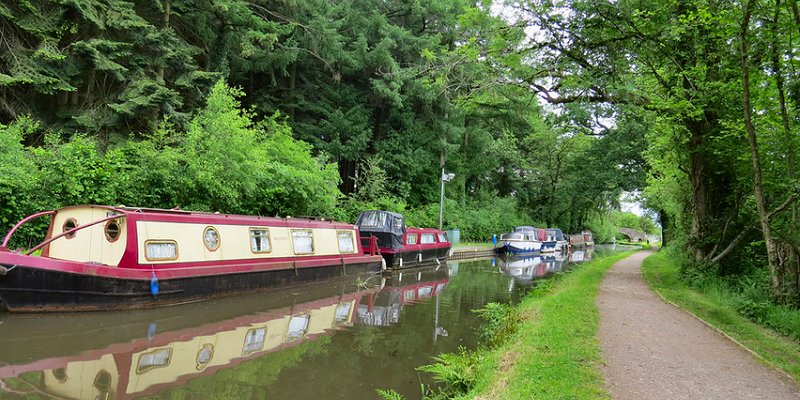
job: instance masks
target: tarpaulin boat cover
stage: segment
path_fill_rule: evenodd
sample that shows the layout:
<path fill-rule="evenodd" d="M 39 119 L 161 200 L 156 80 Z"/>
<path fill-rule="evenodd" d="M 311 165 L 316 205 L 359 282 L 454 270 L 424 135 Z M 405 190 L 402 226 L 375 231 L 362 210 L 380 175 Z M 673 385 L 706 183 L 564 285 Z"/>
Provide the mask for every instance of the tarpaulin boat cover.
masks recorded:
<path fill-rule="evenodd" d="M 402 237 L 406 230 L 404 220 L 402 214 L 386 211 L 375 210 L 371 211 L 364 211 L 359 214 L 355 224 L 358 225 L 362 236 L 374 236 L 378 238 L 378 245 L 382 248 L 400 249 L 403 245 L 402 241 Z"/>
<path fill-rule="evenodd" d="M 562 231 L 558 228 L 548 228 L 547 231 L 552 234 L 553 237 L 554 235 L 555 240 L 560 241 L 564 240 L 564 236 Z"/>

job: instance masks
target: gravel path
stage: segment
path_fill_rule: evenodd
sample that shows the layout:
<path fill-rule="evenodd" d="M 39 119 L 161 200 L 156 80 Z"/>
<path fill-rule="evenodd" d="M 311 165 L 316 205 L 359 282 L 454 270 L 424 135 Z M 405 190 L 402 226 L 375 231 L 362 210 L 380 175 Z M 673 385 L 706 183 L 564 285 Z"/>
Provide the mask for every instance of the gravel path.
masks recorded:
<path fill-rule="evenodd" d="M 755 361 L 748 352 L 685 312 L 665 302 L 648 287 L 640 271 L 642 260 L 652 253 L 642 251 L 619 262 L 609 270 L 601 286 L 597 302 L 600 312 L 600 339 L 603 358 L 606 363 L 603 369 L 606 387 L 616 400 L 629 399 L 800 399 L 800 390 L 795 383 L 784 375 Z"/>

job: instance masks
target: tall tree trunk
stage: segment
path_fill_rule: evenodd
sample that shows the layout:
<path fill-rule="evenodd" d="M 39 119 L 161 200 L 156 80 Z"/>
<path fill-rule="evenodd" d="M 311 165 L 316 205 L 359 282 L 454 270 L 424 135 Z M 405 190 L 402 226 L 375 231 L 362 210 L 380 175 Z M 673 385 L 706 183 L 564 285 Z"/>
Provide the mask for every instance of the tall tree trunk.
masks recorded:
<path fill-rule="evenodd" d="M 707 190 L 705 178 L 705 158 L 704 141 L 705 129 L 702 123 L 695 121 L 691 121 L 686 124 L 689 129 L 691 136 L 688 145 L 689 149 L 690 165 L 689 176 L 692 187 L 692 207 L 690 238 L 690 247 L 696 262 L 701 262 L 706 256 L 706 246 L 702 245 L 701 243 L 707 232 L 708 209 L 707 198 Z"/>
<path fill-rule="evenodd" d="M 776 0 L 773 20 L 770 24 L 771 38 L 770 46 L 773 75 L 775 79 L 776 87 L 778 94 L 782 126 L 784 135 L 784 142 L 787 147 L 786 158 L 787 176 L 791 182 L 795 180 L 796 159 L 793 136 L 791 131 L 786 102 L 784 77 L 780 59 L 781 59 L 781 54 L 779 46 L 779 37 L 778 28 L 781 4 L 781 0 Z M 792 205 L 791 217 L 792 227 L 796 226 L 797 220 L 797 210 L 796 203 Z M 792 0 L 793 11 L 797 11 L 797 4 Z"/>
<path fill-rule="evenodd" d="M 744 122 L 751 150 L 751 156 L 754 173 L 754 192 L 761 228 L 767 251 L 768 263 L 771 276 L 772 294 L 777 297 L 780 293 L 780 278 L 777 270 L 778 262 L 777 246 L 773 239 L 764 197 L 762 179 L 762 172 L 755 128 L 752 121 L 750 93 L 749 58 L 748 32 L 751 15 L 755 4 L 755 0 L 749 0 L 745 7 L 741 28 L 741 37 L 740 42 L 743 97 L 743 112 Z"/>

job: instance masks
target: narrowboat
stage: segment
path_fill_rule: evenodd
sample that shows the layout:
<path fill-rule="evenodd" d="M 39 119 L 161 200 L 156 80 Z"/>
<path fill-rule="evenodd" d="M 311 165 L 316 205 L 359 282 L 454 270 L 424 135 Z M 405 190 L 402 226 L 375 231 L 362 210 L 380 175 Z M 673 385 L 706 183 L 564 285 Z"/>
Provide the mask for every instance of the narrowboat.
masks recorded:
<path fill-rule="evenodd" d="M 215 375 L 248 362 L 253 362 L 352 327 L 356 324 L 356 310 L 364 297 L 376 293 L 378 286 L 366 288 L 350 284 L 338 290 L 326 290 L 306 299 L 299 299 L 285 292 L 275 296 L 262 296 L 245 299 L 226 299 L 242 305 L 245 312 L 216 319 L 217 313 L 236 313 L 239 309 L 226 305 L 225 309 L 216 304 L 175 307 L 201 320 L 198 324 L 171 330 L 161 327 L 181 316 L 167 317 L 151 322 L 146 318 L 136 319 L 139 334 L 130 339 L 132 324 L 105 324 L 94 332 L 95 340 L 108 342 L 66 354 L 54 353 L 31 357 L 30 350 L 38 350 L 42 345 L 65 348 L 62 330 L 74 330 L 75 320 L 82 323 L 87 314 L 63 318 L 48 316 L 35 319 L 50 330 L 37 340 L 24 337 L 6 338 L 0 340 L 16 339 L 17 345 L 0 354 L 0 380 L 6 383 L 25 382 L 22 388 L 11 393 L 59 399 L 130 399 L 151 396 L 159 397 L 172 387 L 185 386 L 191 380 Z M 221 385 L 221 392 L 204 392 L 203 398 L 226 398 L 231 396 L 227 386 Z M 9 351 L 20 356 L 11 361 L 6 357 Z M 3 384 L 0 392 L 14 390 Z M 278 374 L 279 369 L 261 373 Z M 85 331 L 84 336 L 92 336 L 92 331 Z M 118 317 L 112 312 L 102 316 Z M 212 391 L 217 385 L 203 387 Z M 151 317 L 158 310 L 148 310 Z M 211 315 L 207 318 L 203 311 Z"/>
<path fill-rule="evenodd" d="M 443 292 L 449 280 L 449 273 L 447 268 L 428 266 L 411 270 L 393 271 L 386 274 L 382 282 L 382 289 L 377 292 L 371 292 L 362 297 L 357 309 L 357 320 L 358 324 L 374 326 L 388 326 L 398 323 L 404 306 L 434 298 Z"/>
<path fill-rule="evenodd" d="M 545 236 L 545 230 L 535 228 L 531 226 L 520 226 L 515 228 L 512 232 L 502 234 L 499 241 L 500 246 L 496 248 L 496 251 L 501 254 L 511 255 L 516 254 L 528 254 L 542 252 L 543 243 Z"/>
<path fill-rule="evenodd" d="M 557 228 L 546 228 L 546 238 L 542 245 L 542 252 L 566 251 L 568 246 L 567 247 L 567 242 L 561 229 Z"/>
<path fill-rule="evenodd" d="M 387 211 L 373 210 L 360 212 L 355 224 L 358 226 L 362 238 L 376 238 L 380 254 L 384 257 L 386 266 L 393 269 L 421 266 L 427 264 L 437 264 L 447 260 L 450 254 L 451 245 L 444 231 L 431 228 L 421 228 L 407 227 L 401 214 Z"/>
<path fill-rule="evenodd" d="M 171 210 L 91 205 L 81 205 L 33 214 L 14 225 L 0 245 L 0 298 L 7 309 L 13 312 L 45 312 L 103 310 L 145 308 L 176 304 L 327 279 L 350 274 L 380 272 L 383 263 L 374 240 L 364 247 L 357 226 L 333 221 L 293 218 L 278 218 Z M 39 217 L 50 217 L 49 230 L 42 242 L 26 251 L 10 251 L 7 247 L 12 236 L 21 226 Z"/>

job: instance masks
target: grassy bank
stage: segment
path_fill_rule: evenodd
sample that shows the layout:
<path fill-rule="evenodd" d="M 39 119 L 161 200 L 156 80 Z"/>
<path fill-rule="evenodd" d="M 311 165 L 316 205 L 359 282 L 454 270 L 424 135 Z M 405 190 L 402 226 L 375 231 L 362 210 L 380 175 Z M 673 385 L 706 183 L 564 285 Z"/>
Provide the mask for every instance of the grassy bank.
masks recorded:
<path fill-rule="evenodd" d="M 514 333 L 498 346 L 460 354 L 440 356 L 435 368 L 425 368 L 457 390 L 444 396 L 430 396 L 436 398 L 522 399 L 541 398 L 600 399 L 609 397 L 603 387 L 603 378 L 600 370 L 601 356 L 597 338 L 599 315 L 595 302 L 599 285 L 607 269 L 616 262 L 634 252 L 625 252 L 589 262 L 569 272 L 540 283 L 514 311 Z"/>
<path fill-rule="evenodd" d="M 652 288 L 668 300 L 689 311 L 759 355 L 764 363 L 780 368 L 800 383 L 800 348 L 797 341 L 788 338 L 750 321 L 737 311 L 737 307 L 741 302 L 737 294 L 712 285 L 699 291 L 688 287 L 680 280 L 678 266 L 665 253 L 659 252 L 647 258 L 643 266 L 644 274 Z M 777 312 L 778 306 L 774 306 Z"/>

